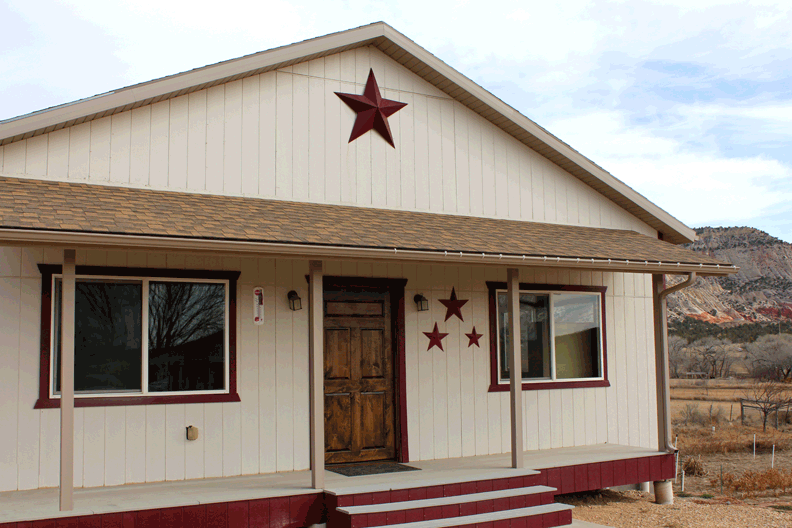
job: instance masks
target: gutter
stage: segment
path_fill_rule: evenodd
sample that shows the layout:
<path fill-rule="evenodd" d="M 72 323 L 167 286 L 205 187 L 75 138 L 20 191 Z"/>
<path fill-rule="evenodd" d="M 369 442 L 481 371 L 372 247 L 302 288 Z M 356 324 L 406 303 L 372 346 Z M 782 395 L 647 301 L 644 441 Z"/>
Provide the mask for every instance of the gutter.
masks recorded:
<path fill-rule="evenodd" d="M 739 269 L 730 265 L 651 261 L 633 261 L 625 259 L 606 259 L 548 256 L 538 256 L 390 248 L 351 247 L 333 245 L 200 239 L 141 235 L 125 235 L 68 231 L 38 230 L 27 230 L 0 228 L 0 244 L 31 245 L 78 246 L 111 249 L 197 251 L 244 255 L 287 255 L 291 257 L 343 259 L 348 258 L 360 259 L 414 261 L 494 265 L 575 268 L 600 271 L 617 271 L 659 274 L 730 275 Z"/>
<path fill-rule="evenodd" d="M 669 288 L 664 288 L 665 284 L 664 276 L 659 274 L 653 274 L 655 347 L 656 373 L 657 411 L 658 429 L 658 447 L 661 452 L 675 453 L 677 449 L 671 437 L 670 398 L 670 388 L 668 338 L 667 311 L 666 296 L 693 285 L 697 280 L 697 272 L 690 272 L 686 281 Z"/>

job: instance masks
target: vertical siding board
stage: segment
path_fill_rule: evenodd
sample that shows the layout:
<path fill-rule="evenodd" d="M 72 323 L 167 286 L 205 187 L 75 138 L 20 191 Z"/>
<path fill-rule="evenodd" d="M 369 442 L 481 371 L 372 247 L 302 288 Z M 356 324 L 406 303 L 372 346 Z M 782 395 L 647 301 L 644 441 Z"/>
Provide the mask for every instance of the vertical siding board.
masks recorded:
<path fill-rule="evenodd" d="M 259 135 L 260 127 L 259 121 L 260 115 L 260 108 L 259 79 L 257 75 L 243 79 L 242 84 L 242 129 L 241 146 L 242 150 L 241 157 L 241 192 L 245 195 L 259 195 L 259 147 L 260 139 Z"/>
<path fill-rule="evenodd" d="M 276 75 L 276 166 L 276 194 L 278 198 L 287 199 L 292 199 L 293 172 L 292 153 L 293 108 L 294 110 L 292 87 L 293 75 L 279 72 Z"/>
<path fill-rule="evenodd" d="M 156 188 L 165 188 L 168 184 L 169 152 L 170 101 L 168 100 L 151 105 L 151 135 L 150 162 L 149 185 Z M 92 160 L 91 173 L 94 174 L 93 159 Z"/>
<path fill-rule="evenodd" d="M 445 398 L 447 411 L 447 417 L 448 458 L 456 458 L 462 456 L 462 421 L 461 408 L 462 390 L 460 376 L 460 357 L 462 348 L 461 335 L 462 330 L 460 321 L 455 316 L 446 322 L 444 331 L 449 334 L 444 341 L 445 353 L 442 358 L 445 360 L 446 384 Z M 450 290 L 448 286 L 455 287 L 459 293 L 459 268 L 455 266 L 444 266 L 444 280 L 446 287 L 444 291 L 440 291 L 441 298 L 446 299 L 450 297 Z M 464 306 L 463 311 L 463 317 L 466 313 Z"/>
<path fill-rule="evenodd" d="M 539 449 L 539 431 L 544 427 L 539 421 L 539 404 L 538 391 L 523 391 L 524 401 L 524 427 L 525 431 L 524 436 L 524 446 L 525 450 L 533 451 Z"/>
<path fill-rule="evenodd" d="M 258 377 L 259 373 L 258 350 L 258 327 L 253 322 L 253 306 L 251 302 L 244 302 L 250 299 L 254 287 L 258 285 L 258 262 L 254 259 L 244 259 L 242 273 L 245 283 L 240 284 L 237 298 L 241 300 L 238 340 L 237 361 L 238 365 L 237 376 L 238 390 L 241 402 L 241 429 L 240 433 L 241 451 L 241 474 L 254 474 L 259 472 L 259 397 L 258 390 L 259 384 Z"/>
<path fill-rule="evenodd" d="M 324 198 L 327 203 L 339 203 L 341 199 L 341 158 L 345 138 L 341 134 L 341 119 L 342 105 L 346 106 L 334 93 L 341 91 L 340 76 L 340 56 L 336 54 L 325 58 L 324 103 L 324 148 L 325 156 L 324 179 Z"/>
<path fill-rule="evenodd" d="M 146 455 L 145 459 L 146 471 L 146 482 L 157 482 L 165 480 L 165 407 L 161 405 L 146 406 Z"/>
<path fill-rule="evenodd" d="M 26 156 L 25 163 L 25 172 L 30 175 L 42 177 L 47 176 L 47 162 L 48 142 L 49 134 L 44 134 L 39 136 L 33 137 L 27 140 Z"/>
<path fill-rule="evenodd" d="M 511 219 L 520 219 L 522 215 L 521 212 L 521 184 L 519 164 L 518 151 L 522 149 L 522 145 L 515 142 L 512 138 L 508 138 L 506 145 L 506 165 L 507 187 L 509 196 L 508 199 L 508 214 Z"/>
<path fill-rule="evenodd" d="M 69 164 L 68 175 L 69 179 L 80 180 L 87 180 L 89 175 L 90 158 L 91 122 L 74 126 L 70 128 L 69 145 Z M 9 161 L 10 147 L 17 144 L 10 144 L 6 150 L 6 172 L 13 172 L 8 167 Z M 24 143 L 19 144 L 24 148 Z"/>
<path fill-rule="evenodd" d="M 496 129 L 494 135 L 494 180 L 495 194 L 496 216 L 504 218 L 510 218 L 509 201 L 508 168 L 507 141 L 505 133 L 501 129 Z"/>
<path fill-rule="evenodd" d="M 312 70 L 316 75 L 308 78 L 308 103 L 307 108 L 309 112 L 308 121 L 308 186 L 308 199 L 313 202 L 323 202 L 327 201 L 325 187 L 325 157 L 326 153 L 325 142 L 325 117 L 327 113 L 325 106 L 326 89 L 324 79 L 324 59 L 319 59 L 311 62 Z"/>
<path fill-rule="evenodd" d="M 59 480 L 59 453 L 58 448 L 60 440 L 60 418 L 58 409 L 41 410 L 41 428 L 39 453 L 40 457 L 39 468 L 39 487 L 57 487 Z M 75 460 L 75 485 L 81 485 L 82 465 Z M 78 428 L 78 413 L 75 411 L 75 438 Z M 75 454 L 81 451 L 75 439 Z M 83 415 L 79 414 L 80 420 Z"/>
<path fill-rule="evenodd" d="M 414 94 L 403 91 L 399 93 L 399 101 L 406 103 L 407 107 L 399 111 L 404 114 L 399 117 L 399 141 L 397 145 L 398 153 L 393 155 L 398 158 L 399 179 L 400 187 L 399 193 L 400 204 L 388 204 L 410 210 L 416 208 L 415 153 L 415 113 Z M 400 79 L 401 90 L 407 90 L 402 79 Z"/>
<path fill-rule="evenodd" d="M 146 407 L 140 406 L 130 406 L 125 408 L 125 483 L 141 483 L 146 481 Z"/>
<path fill-rule="evenodd" d="M 0 424 L 17 424 L 19 417 L 18 399 L 19 387 L 19 347 L 21 282 L 18 276 L 19 270 L 19 249 L 14 252 L 16 263 L 14 267 L 17 277 L 0 276 L 0 297 L 3 301 L 0 305 L 0 335 L 7 336 L 0 341 Z M 18 433 L 16 426 L 5 428 L 4 434 L 0 435 L 0 491 L 11 491 L 17 489 L 18 473 L 17 447 Z"/>
<path fill-rule="evenodd" d="M 149 181 L 150 165 L 151 114 L 151 106 L 145 106 L 131 111 L 130 156 L 130 183 L 138 185 L 148 185 Z M 70 155 L 69 167 L 70 177 L 74 177 L 72 173 L 74 163 Z M 73 140 L 76 127 L 71 127 L 71 139 Z"/>
<path fill-rule="evenodd" d="M 84 408 L 83 427 L 83 461 L 84 487 L 91 487 L 101 486 L 105 484 L 105 470 L 104 466 L 105 458 L 105 408 L 101 407 Z"/>
<path fill-rule="evenodd" d="M 442 168 L 443 204 L 443 211 L 453 213 L 457 212 L 457 186 L 455 137 L 454 104 L 453 100 L 447 99 L 440 99 L 440 105 Z"/>
<path fill-rule="evenodd" d="M 186 439 L 185 408 L 185 404 L 169 404 L 165 406 L 165 480 L 183 480 L 185 477 L 185 449 Z"/>
<path fill-rule="evenodd" d="M 208 88 L 206 98 L 206 155 L 205 190 L 214 193 L 222 193 L 224 186 L 224 142 L 225 120 L 225 84 Z"/>
<path fill-rule="evenodd" d="M 242 81 L 238 80 L 225 84 L 225 93 L 224 147 L 223 190 L 226 194 L 237 195 L 241 194 L 242 188 Z"/>
<path fill-rule="evenodd" d="M 472 267 L 464 266 L 459 268 L 459 282 L 458 295 L 463 299 L 469 299 L 467 305 L 463 307 L 466 321 L 459 324 L 459 381 L 461 424 L 461 440 L 462 456 L 476 456 L 476 433 L 475 410 L 476 372 L 474 368 L 474 355 L 479 348 L 474 345 L 469 347 L 469 341 L 465 334 L 470 332 L 477 322 L 485 320 L 477 318 L 476 307 L 477 299 L 474 294 L 472 287 Z M 477 333 L 483 333 L 479 328 L 477 326 Z"/>
<path fill-rule="evenodd" d="M 126 415 L 124 407 L 109 407 L 105 408 L 104 425 L 105 454 L 104 461 L 104 485 L 111 486 L 125 484 L 126 438 Z"/>
<path fill-rule="evenodd" d="M 562 390 L 555 390 L 549 392 L 550 400 L 550 411 L 551 421 L 550 426 L 551 448 L 559 448 L 564 446 L 564 406 L 562 400 Z"/>
<path fill-rule="evenodd" d="M 519 172 L 521 219 L 526 220 L 533 220 L 533 196 L 530 151 L 518 143 L 518 162 Z"/>
<path fill-rule="evenodd" d="M 422 437 L 421 428 L 423 420 L 422 415 L 422 401 L 420 397 L 421 374 L 420 369 L 420 362 L 423 355 L 419 338 L 419 312 L 409 303 L 415 295 L 422 292 L 417 289 L 417 264 L 404 264 L 403 269 L 403 276 L 408 280 L 405 292 L 405 351 L 406 393 L 408 440 L 410 460 L 422 460 L 421 441 Z"/>
<path fill-rule="evenodd" d="M 205 446 L 204 404 L 187 404 L 185 407 L 184 417 L 185 427 L 192 426 L 198 428 L 199 432 L 198 440 L 192 441 L 185 441 L 184 450 L 184 479 L 190 479 L 203 478 L 205 474 L 204 464 L 206 447 Z"/>
<path fill-rule="evenodd" d="M 538 157 L 542 171 L 542 179 L 544 195 L 543 201 L 544 205 L 544 220 L 550 222 L 555 222 L 557 218 L 556 209 L 556 186 L 555 177 L 552 170 L 552 164 L 543 157 Z"/>
<path fill-rule="evenodd" d="M 39 447 L 41 411 L 32 409 L 37 398 L 39 370 L 39 324 L 41 279 L 21 278 L 19 313 L 19 382 L 17 403 L 18 407 L 17 440 L 17 459 L 18 469 L 17 488 L 21 490 L 37 488 L 39 479 Z M 26 276 L 24 263 L 21 265 L 21 276 Z M 4 397 L 6 391 L 0 391 Z"/>
<path fill-rule="evenodd" d="M 294 445 L 293 422 L 294 403 L 293 386 L 293 348 L 292 337 L 293 328 L 292 313 L 287 306 L 287 292 L 293 289 L 292 278 L 293 260 L 282 259 L 276 261 L 275 277 L 276 323 L 275 337 L 276 345 L 276 383 L 277 393 L 276 397 L 277 407 L 277 471 L 290 471 L 294 469 Z"/>
<path fill-rule="evenodd" d="M 276 72 L 268 72 L 258 76 L 259 82 L 259 125 L 260 129 L 259 136 L 259 153 L 258 192 L 260 196 L 271 197 L 276 196 L 276 150 L 277 140 L 276 136 L 277 104 Z"/>
<path fill-rule="evenodd" d="M 532 219 L 536 221 L 541 221 L 545 220 L 545 197 L 543 167 L 539 155 L 531 151 L 530 154 L 531 172 L 532 206 Z"/>
<path fill-rule="evenodd" d="M 295 470 L 309 469 L 309 442 L 310 434 L 309 399 L 308 354 L 308 321 L 309 311 L 305 309 L 294 312 L 292 321 L 293 395 L 294 408 L 293 412 L 294 460 Z M 308 292 L 305 277 L 309 273 L 308 261 L 303 260 L 294 262 L 292 283 L 302 299 L 308 300 Z"/>
<path fill-rule="evenodd" d="M 54 131 L 49 134 L 47 158 L 47 175 L 51 178 L 60 179 L 64 179 L 68 176 L 69 153 L 69 144 L 70 128 L 65 128 L 60 130 Z M 2 154 L 0 154 L 0 170 L 2 170 Z"/>
<path fill-rule="evenodd" d="M 241 439 L 240 406 L 238 403 L 222 403 L 222 472 L 224 477 L 241 475 L 241 458 L 242 454 L 241 445 Z"/>
<path fill-rule="evenodd" d="M 583 389 L 584 395 L 585 431 L 585 445 L 591 445 L 597 443 L 597 432 L 598 426 L 597 421 L 598 417 L 597 410 L 597 394 L 599 389 L 595 388 Z"/>
<path fill-rule="evenodd" d="M 449 458 L 449 406 L 447 388 L 448 383 L 447 360 L 446 354 L 435 347 L 428 353 L 432 361 L 434 391 L 433 389 L 434 451 L 435 459 Z M 431 311 L 434 315 L 433 321 L 441 321 L 445 313 L 443 305 L 439 303 L 439 299 L 446 299 L 448 294 L 441 290 L 432 290 L 430 301 Z M 444 266 L 431 265 L 431 274 L 433 285 L 442 281 Z M 438 326 L 440 332 L 448 333 L 448 325 L 441 322 Z M 444 338 L 444 347 L 447 351 L 449 346 L 448 338 Z M 432 324 L 426 327 L 431 332 Z"/>
<path fill-rule="evenodd" d="M 616 373 L 616 396 L 618 412 L 619 444 L 624 445 L 629 445 L 629 429 L 630 417 L 628 414 L 628 405 L 626 400 L 629 396 L 627 385 L 628 370 L 626 362 L 627 355 L 625 351 L 626 344 L 625 325 L 625 299 L 621 296 L 615 296 L 614 301 L 615 343 L 615 362 L 618 366 Z M 615 281 L 614 285 L 619 284 L 621 278 L 621 274 L 614 274 Z"/>
<path fill-rule="evenodd" d="M 562 415 L 562 447 L 570 447 L 575 445 L 575 405 L 573 391 L 575 389 L 561 389 Z"/>
<path fill-rule="evenodd" d="M 468 143 L 469 165 L 469 213 L 475 216 L 480 216 L 484 214 L 483 205 L 483 195 L 484 189 L 482 173 L 482 143 L 481 120 L 475 116 L 470 116 L 468 123 Z"/>
<path fill-rule="evenodd" d="M 106 117 L 90 122 L 90 166 L 89 179 L 97 181 L 108 181 L 110 174 L 110 145 L 111 117 Z"/>
<path fill-rule="evenodd" d="M 550 449 L 552 445 L 552 436 L 551 429 L 553 425 L 553 417 L 551 413 L 550 396 L 550 391 L 538 391 L 537 400 L 537 418 L 539 426 L 537 431 L 538 443 L 538 449 Z"/>
<path fill-rule="evenodd" d="M 340 132 L 342 153 L 341 158 L 341 201 L 345 203 L 355 203 L 357 199 L 357 178 L 356 174 L 357 154 L 357 142 L 348 142 L 356 115 L 346 104 L 340 104 Z M 352 50 L 340 53 L 340 76 L 341 81 L 340 89 L 341 93 L 358 93 L 358 88 L 355 84 L 355 52 Z"/>
<path fill-rule="evenodd" d="M 428 149 L 428 166 L 429 170 L 428 175 L 429 180 L 428 185 L 429 192 L 428 201 L 429 210 L 433 212 L 444 212 L 444 189 L 442 143 L 442 121 L 441 100 L 433 98 L 427 98 Z"/>
<path fill-rule="evenodd" d="M 385 163 L 383 168 L 386 172 L 386 185 L 387 195 L 383 204 L 390 208 L 399 208 L 402 202 L 401 195 L 401 176 L 400 161 L 406 156 L 402 154 L 402 145 L 400 140 L 402 115 L 406 108 L 404 108 L 389 118 L 390 126 L 392 131 L 395 147 L 388 145 L 383 142 L 383 148 L 385 152 Z M 392 86 L 393 89 L 385 91 L 385 97 L 394 100 L 401 101 L 401 95 L 396 86 Z M 398 83 L 398 78 L 394 77 L 394 82 Z M 409 115 L 404 117 L 409 120 Z"/>
<path fill-rule="evenodd" d="M 494 128 L 488 123 L 482 123 L 481 128 L 481 154 L 482 168 L 483 190 L 482 194 L 483 206 L 483 215 L 487 217 L 493 217 L 498 216 L 499 211 L 496 203 L 495 164 Z"/>
<path fill-rule="evenodd" d="M 640 446 L 640 406 L 638 390 L 638 379 L 636 349 L 636 325 L 635 302 L 634 297 L 625 297 L 625 318 L 626 342 L 625 351 L 626 355 L 627 391 L 627 410 L 629 422 L 629 445 L 634 446 Z M 625 280 L 625 286 L 632 280 Z"/>
<path fill-rule="evenodd" d="M 480 348 L 472 347 L 473 360 L 474 390 L 475 452 L 477 456 L 489 454 L 488 406 L 489 370 L 490 359 L 488 295 L 486 291 L 481 288 L 484 284 L 484 269 L 480 267 L 472 267 L 472 286 L 474 290 L 471 301 L 473 304 L 474 320 L 478 325 L 481 321 L 482 328 L 477 327 L 478 332 L 484 335 L 480 340 Z"/>
<path fill-rule="evenodd" d="M 431 267 L 420 263 L 417 268 L 417 275 L 415 284 L 417 292 L 422 294 L 432 301 L 430 305 L 430 310 L 417 313 L 417 320 L 418 324 L 416 328 L 418 356 L 418 363 L 420 415 L 420 460 L 435 459 L 434 427 L 435 421 L 434 417 L 433 356 L 427 349 L 428 339 L 424 336 L 423 331 L 432 331 L 433 321 L 437 319 L 438 314 L 434 314 L 434 300 L 430 289 L 432 284 Z"/>
<path fill-rule="evenodd" d="M 204 454 L 204 478 L 220 477 L 223 476 L 224 462 L 224 442 L 223 403 L 204 404 Z"/>
<path fill-rule="evenodd" d="M 180 96 L 170 100 L 169 127 L 168 177 L 168 189 L 187 189 L 188 140 L 189 126 L 189 96 Z"/>
<path fill-rule="evenodd" d="M 259 448 L 260 472 L 272 472 L 277 470 L 277 417 L 277 374 L 276 355 L 277 329 L 275 259 L 260 259 L 258 263 L 261 280 L 260 284 L 264 289 L 264 299 L 265 323 L 257 328 L 258 380 L 260 422 L 259 427 Z"/>
<path fill-rule="evenodd" d="M 204 190 L 206 186 L 207 152 L 207 90 L 202 90 L 188 94 L 187 162 L 187 188 L 191 190 Z"/>
<path fill-rule="evenodd" d="M 429 163 L 429 126 L 428 103 L 427 98 L 419 95 L 414 95 L 414 175 L 415 207 L 419 210 L 426 211 L 430 209 L 430 183 L 431 175 Z"/>
<path fill-rule="evenodd" d="M 455 136 L 453 142 L 455 149 L 456 193 L 456 212 L 460 214 L 470 214 L 470 190 L 471 186 L 470 175 L 470 167 L 468 137 L 469 132 L 468 127 L 468 109 L 457 103 L 453 103 L 454 115 L 454 128 Z"/>
<path fill-rule="evenodd" d="M 25 171 L 26 157 L 27 141 L 19 141 L 17 142 L 11 143 L 4 147 L 4 172 L 8 174 L 23 174 Z M 87 162 L 88 148 L 85 149 L 86 165 L 85 173 L 87 178 Z"/>
<path fill-rule="evenodd" d="M 130 160 L 132 112 L 123 112 L 112 116 L 111 121 L 110 166 L 110 180 L 114 182 L 123 183 L 130 183 Z M 49 135 L 53 136 L 54 132 Z"/>

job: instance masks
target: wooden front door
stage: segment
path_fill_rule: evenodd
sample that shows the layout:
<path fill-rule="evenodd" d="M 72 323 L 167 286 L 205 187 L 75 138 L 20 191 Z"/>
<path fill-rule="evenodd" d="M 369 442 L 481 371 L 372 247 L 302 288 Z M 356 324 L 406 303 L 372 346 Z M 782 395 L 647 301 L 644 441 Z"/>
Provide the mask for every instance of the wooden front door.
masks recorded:
<path fill-rule="evenodd" d="M 324 369 L 325 411 L 325 451 L 327 463 L 343 463 L 395 458 L 394 362 L 393 357 L 390 301 L 388 292 L 356 291 L 325 291 L 325 336 Z"/>

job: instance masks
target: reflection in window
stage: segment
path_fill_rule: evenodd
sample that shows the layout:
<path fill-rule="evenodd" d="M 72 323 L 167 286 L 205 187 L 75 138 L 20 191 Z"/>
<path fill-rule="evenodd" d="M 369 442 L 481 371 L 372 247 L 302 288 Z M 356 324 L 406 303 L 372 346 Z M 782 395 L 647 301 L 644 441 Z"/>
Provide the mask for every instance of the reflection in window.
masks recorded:
<path fill-rule="evenodd" d="M 548 315 L 549 309 L 549 294 L 530 294 L 520 293 L 520 323 L 523 379 L 534 378 L 550 378 L 550 323 Z M 508 299 L 506 292 L 499 292 L 498 299 L 499 325 L 501 349 L 501 379 L 508 379 L 510 375 L 508 350 L 510 350 Z"/>
<path fill-rule="evenodd" d="M 76 392 L 95 391 L 139 391 L 141 387 L 141 339 L 142 283 L 133 281 L 123 282 L 80 279 L 76 282 L 75 301 L 75 338 L 74 363 L 75 373 L 74 388 Z M 60 372 L 61 342 L 60 338 L 62 323 L 60 309 L 61 305 L 62 285 L 61 279 L 56 279 L 55 296 L 56 316 L 55 349 L 56 373 Z M 55 391 L 60 392 L 60 376 L 55 375 Z"/>
<path fill-rule="evenodd" d="M 153 282 L 149 283 L 149 344 L 149 392 L 219 390 L 224 389 L 224 352 L 225 286 L 221 284 L 177 282 Z"/>
<path fill-rule="evenodd" d="M 553 318 L 555 329 L 556 377 L 560 379 L 600 377 L 599 331 L 600 327 L 598 304 L 599 298 L 591 295 L 557 294 L 554 298 L 554 307 Z"/>

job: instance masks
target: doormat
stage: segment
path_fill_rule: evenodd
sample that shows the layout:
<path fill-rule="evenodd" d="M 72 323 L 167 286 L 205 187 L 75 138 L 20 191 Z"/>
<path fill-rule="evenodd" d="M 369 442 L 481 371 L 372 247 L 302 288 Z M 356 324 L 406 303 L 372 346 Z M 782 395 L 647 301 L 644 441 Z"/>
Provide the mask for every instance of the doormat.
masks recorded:
<path fill-rule="evenodd" d="M 376 462 L 326 466 L 326 470 L 349 477 L 399 472 L 420 470 L 421 469 L 394 462 L 387 461 L 385 462 Z"/>

